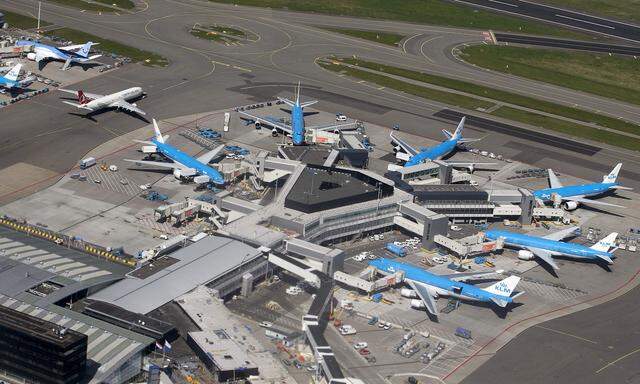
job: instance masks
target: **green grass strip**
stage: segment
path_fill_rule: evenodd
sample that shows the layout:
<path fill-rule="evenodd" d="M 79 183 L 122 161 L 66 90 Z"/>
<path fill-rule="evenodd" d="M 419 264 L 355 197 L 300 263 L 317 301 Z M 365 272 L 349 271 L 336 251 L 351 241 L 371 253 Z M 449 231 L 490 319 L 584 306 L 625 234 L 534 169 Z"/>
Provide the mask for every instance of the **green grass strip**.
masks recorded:
<path fill-rule="evenodd" d="M 4 18 L 6 23 L 8 23 L 10 27 L 21 29 L 29 29 L 37 27 L 37 19 L 8 11 L 0 9 L 0 12 L 4 14 Z M 41 27 L 47 26 L 51 24 L 41 20 Z"/>
<path fill-rule="evenodd" d="M 498 101 L 512 104 L 576 120 L 597 124 L 601 126 L 629 133 L 640 133 L 640 128 L 635 124 L 607 116 L 572 107 L 566 106 L 510 92 L 484 86 L 473 83 L 397 67 L 351 58 L 338 59 L 345 63 L 391 74 L 467 93 L 492 99 Z"/>
<path fill-rule="evenodd" d="M 347 35 L 358 38 L 369 40 L 375 42 L 384 44 L 392 46 L 398 46 L 399 42 L 406 36 L 399 34 L 377 31 L 362 30 L 348 29 L 334 28 L 324 27 L 317 27 L 329 31 Z"/>

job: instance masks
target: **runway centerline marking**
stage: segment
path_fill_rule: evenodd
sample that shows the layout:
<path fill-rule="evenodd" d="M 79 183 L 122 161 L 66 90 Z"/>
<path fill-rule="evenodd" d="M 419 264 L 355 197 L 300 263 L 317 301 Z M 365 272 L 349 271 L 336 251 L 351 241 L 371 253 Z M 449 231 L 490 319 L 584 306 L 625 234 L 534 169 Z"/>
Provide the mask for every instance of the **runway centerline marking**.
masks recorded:
<path fill-rule="evenodd" d="M 517 8 L 519 7 L 518 5 L 504 2 L 496 0 L 488 0 L 491 2 L 500 4 Z"/>
<path fill-rule="evenodd" d="M 601 373 L 604 370 L 618 362 L 636 353 L 640 352 L 640 348 L 638 348 L 618 358 L 607 364 L 595 372 L 597 374 Z"/>
<path fill-rule="evenodd" d="M 578 336 L 573 334 L 558 330 L 550 328 L 544 326 L 536 325 L 535 328 L 538 328 L 570 337 L 583 341 L 596 345 L 598 344 L 598 342 Z"/>
<path fill-rule="evenodd" d="M 589 21 L 572 17 L 559 14 L 555 14 L 554 16 L 558 17 L 572 20 L 576 21 L 590 24 L 594 25 L 611 29 L 615 29 L 615 27 L 608 25 L 606 25 Z"/>

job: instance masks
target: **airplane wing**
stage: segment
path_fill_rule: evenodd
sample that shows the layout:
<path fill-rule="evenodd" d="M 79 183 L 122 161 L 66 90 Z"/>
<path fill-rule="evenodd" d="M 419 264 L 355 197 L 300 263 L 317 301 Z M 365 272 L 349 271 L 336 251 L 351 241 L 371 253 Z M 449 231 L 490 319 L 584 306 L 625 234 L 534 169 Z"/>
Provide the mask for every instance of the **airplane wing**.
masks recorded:
<path fill-rule="evenodd" d="M 555 174 L 552 169 L 548 169 L 548 176 L 549 180 L 550 188 L 559 188 L 563 187 L 562 183 L 560 182 L 558 178 Z"/>
<path fill-rule="evenodd" d="M 624 206 L 616 205 L 617 204 L 606 203 L 598 200 L 594 200 L 586 198 L 583 196 L 572 196 L 570 197 L 562 197 L 563 202 L 564 201 L 572 201 L 583 204 L 588 205 L 595 205 L 608 206 L 613 207 L 624 208 Z"/>
<path fill-rule="evenodd" d="M 500 270 L 496 271 L 472 272 L 464 272 L 451 274 L 441 275 L 438 276 L 444 277 L 450 280 L 455 281 L 462 282 L 475 279 L 479 277 L 496 274 L 503 272 L 504 271 Z"/>
<path fill-rule="evenodd" d="M 496 163 L 484 162 L 470 162 L 450 161 L 444 161 L 446 164 L 455 167 L 472 167 L 481 166 L 492 165 L 496 165 Z"/>
<path fill-rule="evenodd" d="M 180 163 L 174 162 L 168 163 L 170 162 L 150 161 L 142 160 L 124 159 L 124 161 L 135 163 L 137 165 L 141 166 L 143 165 L 160 167 L 164 168 L 177 169 L 183 170 L 185 171 L 193 169 L 188 167 L 187 167 Z"/>
<path fill-rule="evenodd" d="M 127 102 L 123 100 L 119 100 L 114 102 L 109 105 L 110 107 L 119 108 L 128 111 L 137 113 L 141 115 L 146 115 L 146 113 L 139 108 L 130 103 Z"/>
<path fill-rule="evenodd" d="M 434 297 L 435 296 L 432 290 L 426 285 L 422 283 L 410 280 L 407 280 L 412 289 L 417 293 L 420 298 L 424 303 L 428 311 L 434 316 L 438 316 L 438 309 Z"/>
<path fill-rule="evenodd" d="M 291 127 L 285 124 L 274 121 L 250 114 L 246 112 L 242 111 L 240 113 L 256 121 L 266 125 L 272 126 L 290 134 L 292 133 Z"/>
<path fill-rule="evenodd" d="M 35 61 L 38 63 L 43 60 L 46 59 L 50 58 L 54 58 L 54 56 L 50 54 L 45 53 L 44 54 L 42 50 L 36 50 L 36 54 Z"/>
<path fill-rule="evenodd" d="M 85 92 L 83 90 L 83 92 L 85 96 L 86 97 L 92 100 L 93 100 L 104 97 L 104 95 L 96 94 Z M 78 92 L 77 90 L 64 89 L 60 88 L 57 90 L 67 93 L 72 94 L 77 96 Z"/>
<path fill-rule="evenodd" d="M 580 227 L 574 226 L 567 228 L 547 235 L 543 237 L 545 239 L 559 241 L 571 236 L 575 234 L 576 230 Z"/>
<path fill-rule="evenodd" d="M 356 128 L 356 124 L 354 121 L 353 123 L 335 124 L 326 125 L 322 126 L 310 126 L 305 128 L 308 129 L 312 129 L 320 131 L 329 131 L 329 130 L 333 131 L 338 130 L 338 131 L 350 129 L 354 129 Z"/>
<path fill-rule="evenodd" d="M 220 152 L 224 149 L 225 145 L 223 144 L 216 148 L 202 155 L 197 158 L 198 161 L 204 164 L 208 164 L 211 160 L 218 156 Z"/>
<path fill-rule="evenodd" d="M 409 154 L 409 155 L 414 156 L 419 152 L 416 150 L 407 143 L 404 141 L 398 138 L 393 135 L 393 131 L 390 134 L 392 141 L 399 145 L 403 150 Z"/>
<path fill-rule="evenodd" d="M 86 43 L 84 44 L 70 45 L 66 46 L 56 47 L 60 50 L 69 52 L 71 51 L 75 51 L 80 49 L 86 45 Z M 99 45 L 99 43 L 92 43 L 91 46 Z"/>
<path fill-rule="evenodd" d="M 530 251 L 536 256 L 556 270 L 560 268 L 557 265 L 554 261 L 552 255 L 552 253 L 546 250 L 538 248 L 530 247 L 526 247 Z"/>

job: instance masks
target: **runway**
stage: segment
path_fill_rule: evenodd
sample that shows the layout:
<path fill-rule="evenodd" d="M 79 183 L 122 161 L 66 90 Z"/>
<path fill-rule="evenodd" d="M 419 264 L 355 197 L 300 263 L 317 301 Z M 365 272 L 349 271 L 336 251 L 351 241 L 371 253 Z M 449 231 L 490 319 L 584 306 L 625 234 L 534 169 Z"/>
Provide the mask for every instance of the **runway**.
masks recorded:
<path fill-rule="evenodd" d="M 635 25 L 594 16 L 579 12 L 572 11 L 551 6 L 520 0 L 455 0 L 459 3 L 466 4 L 508 13 L 541 20 L 583 30 L 590 31 L 635 42 L 640 42 L 640 27 Z"/>
<path fill-rule="evenodd" d="M 350 80 L 315 65 L 317 59 L 328 55 L 357 56 L 391 65 L 398 65 L 507 90 L 640 123 L 640 107 L 475 67 L 456 59 L 456 46 L 484 42 L 483 31 L 428 26 L 397 22 L 316 15 L 223 5 L 193 0 L 153 0 L 146 9 L 136 14 L 94 15 L 48 3 L 43 8 L 43 18 L 58 25 L 71 27 L 157 53 L 169 59 L 168 68 L 153 68 L 131 65 L 72 86 L 96 93 L 108 93 L 136 85 L 143 87 L 149 96 L 138 104 L 151 117 L 162 119 L 265 101 L 278 96 L 292 97 L 294 83 L 303 82 L 302 99 L 319 99 L 318 108 L 387 127 L 400 124 L 400 131 L 442 141 L 441 128 L 453 129 L 460 114 L 475 114 L 475 111 L 454 110 L 435 100 L 425 100 L 373 85 Z M 75 112 L 60 102 L 60 92 L 54 92 L 0 110 L 3 123 L 0 145 L 0 169 L 22 161 L 60 173 L 73 166 L 92 148 L 112 138 L 147 125 L 144 120 L 123 113 L 105 112 L 91 120 L 69 113 Z M 534 127 L 522 127 L 476 116 L 469 119 L 468 137 L 486 137 L 476 146 L 535 166 L 554 168 L 564 174 L 597 181 L 618 161 L 625 162 L 621 177 L 623 185 L 640 189 L 640 176 L 632 170 L 640 167 L 640 156 L 634 152 L 576 140 Z M 553 354 L 536 350 L 543 335 L 549 348 L 558 348 L 559 358 L 570 354 L 574 346 L 548 336 L 548 330 L 533 328 L 533 336 L 512 341 L 506 349 L 512 353 L 496 358 L 478 371 L 477 382 L 493 377 L 492 382 L 527 382 L 499 375 L 520 374 L 512 370 L 498 372 L 502 362 L 519 357 L 530 364 L 522 371 L 539 374 L 549 382 L 574 382 L 569 375 L 559 380 L 545 375 L 543 361 Z M 225 46 L 193 38 L 187 30 L 194 22 L 231 24 L 250 30 L 260 38 L 257 42 L 238 46 Z M 398 48 L 386 46 L 321 30 L 317 25 L 397 32 L 408 36 Z M 590 322 L 605 328 L 606 321 L 617 322 L 609 327 L 635 329 L 624 317 L 598 318 L 598 313 L 582 312 L 574 315 L 575 330 L 570 323 L 550 324 L 550 328 L 578 334 L 579 325 Z M 4 0 L 6 10 L 27 13 L 34 9 L 34 1 Z M 620 357 L 629 352 L 626 340 L 614 341 Z M 616 372 L 618 365 L 633 361 L 634 355 L 604 369 L 603 373 Z M 633 306 L 633 301 L 627 305 L 606 307 L 615 315 Z M 615 360 L 613 354 L 602 354 L 601 366 Z M 629 296 L 636 298 L 640 292 L 636 289 Z M 622 376 L 610 376 L 615 383 Z"/>
<path fill-rule="evenodd" d="M 500 33 L 494 33 L 496 40 L 500 43 L 512 43 L 539 46 L 580 50 L 594 52 L 598 52 L 618 54 L 634 56 L 640 55 L 640 47 L 611 44 L 597 43 L 572 40 L 565 40 L 553 38 L 526 36 L 514 34 Z"/>
<path fill-rule="evenodd" d="M 79 29 L 161 54 L 171 61 L 170 67 L 152 69 L 137 65 L 130 65 L 109 75 L 100 76 L 73 86 L 95 93 L 108 93 L 135 85 L 142 86 L 149 96 L 139 104 L 151 117 L 164 118 L 253 103 L 291 94 L 295 83 L 302 81 L 304 98 L 319 98 L 321 108 L 346 114 L 352 117 L 384 126 L 400 125 L 402 130 L 440 141 L 442 128 L 451 128 L 453 123 L 434 114 L 449 107 L 436 101 L 422 99 L 368 84 L 349 81 L 315 65 L 316 59 L 330 55 L 352 55 L 392 65 L 398 65 L 500 88 L 612 115 L 640 123 L 640 108 L 555 86 L 480 69 L 457 60 L 453 53 L 457 45 L 483 42 L 482 31 L 426 26 L 405 23 L 236 7 L 192 0 L 157 0 L 139 14 L 111 15 L 94 15 L 51 4 L 43 9 L 43 17 L 56 24 Z M 89 150 L 109 138 L 146 125 L 144 121 L 122 113 L 106 112 L 95 117 L 95 122 L 68 113 L 73 111 L 59 101 L 60 93 L 54 92 L 34 100 L 40 108 L 34 112 L 33 103 L 24 103 L 1 111 L 11 138 L 1 146 L 0 167 L 26 158 L 35 165 L 60 172 L 71 167 Z M 260 36 L 257 42 L 240 46 L 225 46 L 193 38 L 187 30 L 194 22 L 235 24 Z M 310 25 L 336 26 L 398 32 L 409 36 L 398 49 L 317 29 Z M 523 151 L 505 145 L 517 141 L 528 147 L 546 148 L 545 143 L 494 129 L 478 146 L 488 149 L 499 147 L 505 148 L 505 156 L 516 157 Z M 637 153 L 597 145 L 598 153 L 580 155 L 582 159 L 608 166 L 620 160 L 630 165 L 622 170 L 623 183 L 626 170 L 640 163 Z M 559 154 L 558 159 L 543 157 L 531 160 L 535 165 L 559 167 L 566 173 L 592 180 L 602 177 L 600 171 L 578 163 L 568 164 L 561 161 L 562 149 L 557 147 L 550 152 Z M 30 12 L 33 5 L 15 0 L 7 0 L 4 5 L 9 11 Z M 555 134 L 551 132 L 530 132 L 532 136 Z M 630 186 L 640 187 L 633 179 Z"/>

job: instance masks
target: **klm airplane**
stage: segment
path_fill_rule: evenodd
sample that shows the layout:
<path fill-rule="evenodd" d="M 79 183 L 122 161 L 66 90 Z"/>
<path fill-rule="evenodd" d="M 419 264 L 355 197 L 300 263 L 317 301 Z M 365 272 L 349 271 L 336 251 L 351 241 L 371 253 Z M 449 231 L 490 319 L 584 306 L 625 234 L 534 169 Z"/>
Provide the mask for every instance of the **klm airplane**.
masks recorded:
<path fill-rule="evenodd" d="M 539 237 L 511 232 L 502 230 L 489 230 L 485 232 L 485 238 L 493 240 L 503 239 L 505 245 L 519 248 L 518 257 L 523 260 L 532 260 L 535 256 L 557 270 L 558 268 L 553 259 L 553 256 L 564 256 L 576 259 L 585 259 L 595 261 L 603 261 L 608 264 L 612 264 L 614 259 L 615 243 L 618 234 L 614 232 L 610 234 L 591 247 L 589 247 L 579 244 L 562 242 L 563 239 L 574 235 L 578 227 L 571 227 L 543 237 Z M 614 248 L 611 252 L 610 248 Z"/>
<path fill-rule="evenodd" d="M 600 195 L 611 190 L 630 190 L 631 188 L 622 186 L 616 182 L 622 163 L 618 163 L 610 173 L 604 176 L 602 183 L 594 183 L 581 185 L 563 186 L 554 172 L 550 168 L 548 171 L 550 188 L 543 189 L 534 191 L 533 194 L 537 201 L 543 204 L 549 202 L 553 202 L 556 206 L 560 205 L 566 210 L 573 210 L 577 208 L 579 204 L 608 206 L 615 207 L 623 207 L 618 205 L 607 203 L 585 198 L 587 197 Z"/>
<path fill-rule="evenodd" d="M 9 89 L 22 88 L 28 85 L 33 82 L 34 78 L 32 77 L 26 78 L 20 81 L 18 78 L 21 70 L 22 64 L 17 64 L 8 71 L 6 75 L 0 77 L 0 86 Z"/>
<path fill-rule="evenodd" d="M 384 258 L 380 258 L 367 263 L 384 274 L 392 274 L 402 270 L 405 275 L 404 279 L 412 289 L 404 289 L 400 291 L 403 296 L 417 299 L 411 300 L 411 307 L 418 309 L 426 308 L 428 312 L 434 316 L 438 316 L 438 311 L 435 300 L 438 296 L 449 296 L 465 300 L 492 303 L 504 308 L 516 298 L 525 292 L 520 292 L 511 297 L 520 279 L 518 276 L 511 276 L 488 287 L 481 288 L 462 282 L 464 280 L 477 277 L 488 273 L 461 273 L 450 275 L 436 275 L 418 267 Z"/>
<path fill-rule="evenodd" d="M 279 100 L 291 107 L 291 126 L 285 123 L 273 118 L 273 116 L 265 117 L 257 116 L 243 111 L 239 112 L 253 120 L 257 128 L 263 124 L 267 126 L 273 127 L 272 133 L 273 137 L 278 135 L 278 131 L 282 131 L 291 136 L 293 145 L 305 145 L 305 134 L 306 130 L 310 130 L 327 131 L 331 130 L 336 133 L 348 127 L 353 127 L 354 123 L 339 124 L 335 124 L 324 126 L 313 126 L 305 127 L 305 123 L 304 119 L 305 115 L 304 108 L 319 102 L 317 101 L 309 101 L 302 103 L 300 101 L 300 84 L 299 82 L 295 92 L 296 96 L 295 101 L 278 97 Z"/>
<path fill-rule="evenodd" d="M 453 134 L 446 130 L 441 130 L 448 139 L 435 146 L 423 148 L 419 150 L 414 148 L 406 142 L 395 136 L 393 132 L 389 134 L 393 142 L 397 144 L 396 151 L 396 158 L 405 161 L 404 166 L 407 167 L 417 165 L 428 161 L 439 160 L 453 152 L 459 144 L 477 141 L 481 139 L 468 139 L 462 137 L 462 132 L 466 118 L 464 116 L 459 123 L 456 130 Z M 489 165 L 495 163 L 462 162 L 450 161 L 446 162 L 452 166 L 468 168 L 472 173 L 476 165 Z"/>
<path fill-rule="evenodd" d="M 41 64 L 42 63 L 49 60 L 55 60 L 64 61 L 65 63 L 61 69 L 66 71 L 72 63 L 87 63 L 102 56 L 100 55 L 95 55 L 89 56 L 89 52 L 92 46 L 99 43 L 88 42 L 84 44 L 66 46 L 62 47 L 57 47 L 27 40 L 18 40 L 15 45 L 17 47 L 33 47 L 33 51 L 27 54 L 27 59 L 35 61 L 39 64 L 39 68 L 42 69 Z"/>
<path fill-rule="evenodd" d="M 208 183 L 212 183 L 220 185 L 224 185 L 224 178 L 221 173 L 208 165 L 210 161 L 219 155 L 225 146 L 221 145 L 213 150 L 199 157 L 195 158 L 185 153 L 166 143 L 167 136 L 162 135 L 155 119 L 153 119 L 153 124 L 156 137 L 149 141 L 134 140 L 138 143 L 147 144 L 142 147 L 142 152 L 148 154 L 153 154 L 158 153 L 172 161 L 168 162 L 137 160 L 125 159 L 125 161 L 132 162 L 139 166 L 146 165 L 165 168 L 169 168 L 173 170 L 173 174 L 176 179 L 193 178 L 193 181 L 199 184 Z"/>

